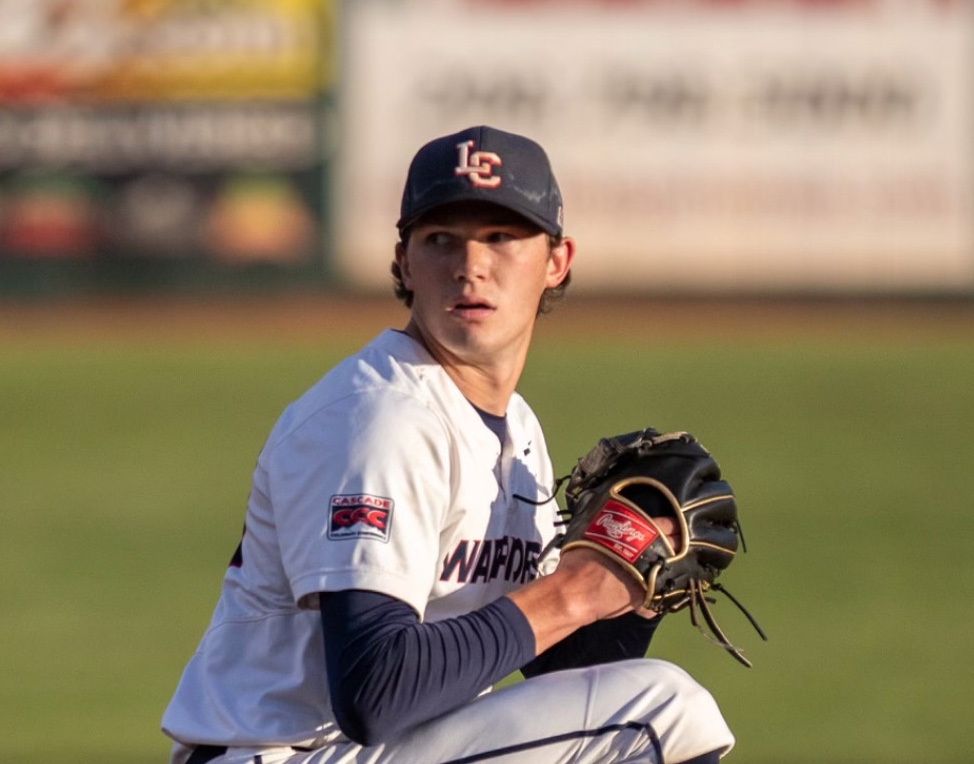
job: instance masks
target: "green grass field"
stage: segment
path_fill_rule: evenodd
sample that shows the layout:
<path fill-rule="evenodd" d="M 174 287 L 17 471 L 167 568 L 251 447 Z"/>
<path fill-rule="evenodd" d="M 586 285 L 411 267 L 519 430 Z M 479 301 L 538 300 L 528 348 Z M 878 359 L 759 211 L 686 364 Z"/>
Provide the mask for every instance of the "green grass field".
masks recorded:
<path fill-rule="evenodd" d="M 970 762 L 973 748 L 965 731 L 974 703 L 969 639 L 974 638 L 971 479 L 974 456 L 974 341 L 957 336 L 859 337 L 852 331 L 833 340 L 788 337 L 653 342 L 652 338 L 575 346 L 566 339 L 540 337 L 520 387 L 544 422 L 557 472 L 566 472 L 597 437 L 646 426 L 693 431 L 712 449 L 737 493 L 749 550 L 723 579 L 765 627 L 771 640 L 763 644 L 729 602 L 717 604 L 718 618 L 756 666 L 745 670 L 693 630 L 683 613 L 663 624 L 652 653 L 679 662 L 714 692 L 739 739 L 730 761 L 752 764 Z M 0 344 L 0 575 L 3 759 L 18 762 L 162 762 L 169 748 L 157 725 L 181 669 L 208 621 L 224 567 L 238 540 L 252 465 L 279 410 L 361 339 L 347 333 L 340 342 L 64 342 Z"/>

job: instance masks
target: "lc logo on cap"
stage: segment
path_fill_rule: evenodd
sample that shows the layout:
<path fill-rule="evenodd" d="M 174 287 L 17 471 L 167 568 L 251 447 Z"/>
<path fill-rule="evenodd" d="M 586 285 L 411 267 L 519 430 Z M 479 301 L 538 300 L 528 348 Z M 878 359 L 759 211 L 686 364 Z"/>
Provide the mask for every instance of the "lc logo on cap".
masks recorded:
<path fill-rule="evenodd" d="M 483 151 L 469 152 L 476 145 L 472 139 L 457 145 L 459 156 L 459 162 L 455 170 L 455 175 L 467 175 L 471 183 L 475 186 L 489 188 L 497 188 L 502 182 L 501 176 L 492 175 L 492 166 L 504 164 L 496 153 Z"/>
<path fill-rule="evenodd" d="M 562 232 L 562 198 L 546 153 L 538 143 L 526 137 L 483 125 L 434 139 L 422 146 L 411 161 L 405 183 L 397 226 L 402 233 L 433 208 L 461 202 L 483 202 L 506 208 L 520 215 L 549 234 L 561 236 Z"/>

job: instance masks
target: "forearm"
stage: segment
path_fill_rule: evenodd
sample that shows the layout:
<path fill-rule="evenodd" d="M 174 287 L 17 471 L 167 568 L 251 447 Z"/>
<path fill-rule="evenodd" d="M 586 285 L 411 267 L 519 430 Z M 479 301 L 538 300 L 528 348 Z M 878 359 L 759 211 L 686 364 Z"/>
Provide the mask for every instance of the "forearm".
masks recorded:
<path fill-rule="evenodd" d="M 642 603 L 643 591 L 635 579 L 604 555 L 588 549 L 577 549 L 563 555 L 556 570 L 551 574 L 539 578 L 508 595 L 521 611 L 531 626 L 534 635 L 536 652 L 540 654 L 567 637 L 578 629 L 599 620 L 610 618 L 629 612 Z"/>

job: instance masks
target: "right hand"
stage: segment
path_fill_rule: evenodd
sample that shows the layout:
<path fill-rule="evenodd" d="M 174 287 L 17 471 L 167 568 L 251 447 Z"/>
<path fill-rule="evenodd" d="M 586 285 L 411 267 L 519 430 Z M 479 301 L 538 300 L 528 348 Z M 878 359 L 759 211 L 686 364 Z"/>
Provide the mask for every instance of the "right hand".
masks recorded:
<path fill-rule="evenodd" d="M 579 608 L 588 608 L 590 615 L 585 619 L 592 621 L 615 617 L 642 606 L 645 596 L 645 589 L 639 585 L 635 578 L 609 556 L 589 548 L 577 547 L 562 552 L 555 574 L 563 577 L 565 593 L 574 593 L 574 600 Z"/>

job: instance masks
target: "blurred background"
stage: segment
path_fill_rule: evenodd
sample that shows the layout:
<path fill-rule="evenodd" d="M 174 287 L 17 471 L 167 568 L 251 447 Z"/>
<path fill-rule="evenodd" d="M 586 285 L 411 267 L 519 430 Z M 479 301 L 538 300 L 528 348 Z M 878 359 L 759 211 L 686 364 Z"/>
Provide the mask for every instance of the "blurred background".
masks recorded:
<path fill-rule="evenodd" d="M 428 139 L 481 122 L 531 135 L 548 149 L 566 200 L 566 228 L 580 246 L 568 299 L 539 325 L 521 388 L 544 424 L 556 471 L 565 474 L 598 437 L 646 426 L 694 431 L 717 456 L 739 498 L 749 551 L 725 580 L 772 636 L 762 644 L 730 606 L 717 605 L 720 622 L 756 665 L 745 671 L 676 617 L 655 637 L 653 653 L 684 665 L 715 693 L 739 740 L 730 761 L 742 764 L 935 764 L 974 761 L 966 725 L 974 708 L 972 510 L 969 482 L 974 439 L 974 0 L 0 0 L 0 581 L 0 719 L 6 756 L 19 762 L 165 762 L 159 717 L 210 616 L 224 568 L 238 541 L 253 461 L 280 410 L 343 356 L 407 314 L 391 297 L 389 272 L 401 186 L 412 154 Z"/>
<path fill-rule="evenodd" d="M 577 265 L 579 291 L 969 295 L 974 287 L 974 16 L 970 0 L 358 0 L 0 0 L 0 295 L 25 296 L 108 289 L 177 290 L 247 285 L 316 284 L 361 290 L 386 289 L 390 239 L 407 162 L 426 139 L 485 122 L 534 136 L 549 149 L 566 197 L 567 227 L 592 254 Z"/>

